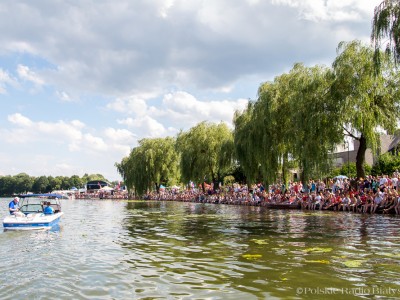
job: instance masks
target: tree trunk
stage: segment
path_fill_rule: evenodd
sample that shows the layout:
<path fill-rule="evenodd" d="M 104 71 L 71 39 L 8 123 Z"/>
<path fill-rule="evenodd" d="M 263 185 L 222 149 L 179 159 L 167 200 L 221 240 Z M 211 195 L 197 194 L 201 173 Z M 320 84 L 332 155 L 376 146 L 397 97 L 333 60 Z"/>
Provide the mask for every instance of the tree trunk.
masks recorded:
<path fill-rule="evenodd" d="M 309 172 L 308 165 L 307 161 L 303 160 L 301 164 L 302 170 L 301 174 L 300 175 L 300 181 L 301 181 L 303 186 L 303 190 L 307 191 L 308 193 L 308 188 Z"/>
<path fill-rule="evenodd" d="M 364 135 L 360 135 L 362 136 L 359 139 L 359 147 L 357 152 L 356 161 L 356 165 L 357 179 L 364 178 L 365 178 L 365 168 L 364 170 L 365 155 L 367 147 L 367 141 Z"/>
<path fill-rule="evenodd" d="M 285 153 L 282 158 L 282 181 L 285 185 L 286 187 L 287 185 L 287 179 L 288 175 L 287 162 L 288 161 L 287 157 L 287 153 Z"/>
<path fill-rule="evenodd" d="M 213 179 L 213 185 L 214 185 L 213 187 L 214 191 L 219 190 L 219 184 L 222 180 L 221 178 L 220 171 L 218 171 L 216 175 L 216 178 Z"/>

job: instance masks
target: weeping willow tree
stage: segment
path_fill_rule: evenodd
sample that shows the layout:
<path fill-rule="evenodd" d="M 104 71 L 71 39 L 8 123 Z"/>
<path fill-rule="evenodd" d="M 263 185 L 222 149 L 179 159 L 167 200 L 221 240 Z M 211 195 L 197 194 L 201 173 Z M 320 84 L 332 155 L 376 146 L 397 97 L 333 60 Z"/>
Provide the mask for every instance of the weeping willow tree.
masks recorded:
<path fill-rule="evenodd" d="M 273 83 L 264 84 L 259 90 L 259 98 L 256 106 L 261 106 L 257 111 L 261 117 L 255 118 L 261 121 L 257 127 L 262 128 L 263 140 L 263 150 L 268 162 L 266 166 L 270 171 L 276 173 L 280 168 L 284 180 L 288 167 L 288 160 L 297 161 L 301 171 L 303 182 L 307 181 L 310 176 L 323 173 L 330 167 L 330 154 L 336 143 L 341 140 L 342 135 L 332 114 L 336 109 L 335 102 L 329 101 L 330 87 L 332 76 L 328 68 L 318 66 L 309 68 L 301 64 L 295 64 L 292 70 L 275 78 Z M 273 178 L 273 174 L 268 174 Z"/>
<path fill-rule="evenodd" d="M 203 184 L 206 181 L 211 181 L 217 186 L 222 180 L 222 176 L 232 165 L 234 152 L 233 145 L 233 137 L 232 132 L 225 123 L 214 124 L 206 122 L 202 122 L 197 125 L 186 132 L 182 132 L 178 134 L 176 145 L 176 149 L 180 154 L 180 162 L 182 181 L 187 182 L 192 181 Z"/>
<path fill-rule="evenodd" d="M 284 142 L 285 138 L 285 131 L 287 127 L 287 122 L 290 117 L 288 114 L 282 113 L 285 109 L 285 105 L 284 92 L 276 79 L 273 83 L 265 83 L 261 85 L 258 91 L 258 99 L 255 105 L 253 125 L 257 130 L 257 141 L 254 145 L 255 152 L 260 161 L 264 181 L 267 185 L 271 182 L 276 181 L 280 166 L 284 166 L 284 162 L 287 154 L 286 150 L 286 146 Z M 284 168 L 282 174 L 284 176 Z"/>
<path fill-rule="evenodd" d="M 170 137 L 165 138 L 147 139 L 140 140 L 138 147 L 133 148 L 129 156 L 125 158 L 123 158 L 120 164 L 116 164 L 117 169 L 123 178 L 126 184 L 129 189 L 134 189 L 136 194 L 142 195 L 148 191 L 154 189 L 158 192 L 161 184 L 163 183 L 167 185 L 177 183 L 179 175 L 179 158 L 178 154 L 175 150 L 175 139 Z"/>
<path fill-rule="evenodd" d="M 262 174 L 264 182 L 268 183 L 277 179 L 277 175 L 280 171 L 285 182 L 289 160 L 298 162 L 302 172 L 302 178 L 305 182 L 311 175 L 320 174 L 329 169 L 330 161 L 329 155 L 337 142 L 342 141 L 343 135 L 335 117 L 337 110 L 337 103 L 330 99 L 330 87 L 333 77 L 329 69 L 322 67 L 307 68 L 297 63 L 289 73 L 276 77 L 273 82 L 268 82 L 261 85 L 258 92 L 259 97 L 255 103 L 250 103 L 243 113 L 236 112 L 234 120 L 235 128 L 234 135 L 237 157 L 250 180 L 257 179 L 257 175 Z"/>
<path fill-rule="evenodd" d="M 381 55 L 381 60 L 378 74 L 376 71 L 376 67 L 373 61 L 374 49 L 368 46 L 363 45 L 360 41 L 354 41 L 347 43 L 341 42 L 338 47 L 338 55 L 333 64 L 335 78 L 332 88 L 332 95 L 334 100 L 340 104 L 340 109 L 338 117 L 347 135 L 359 141 L 359 147 L 356 159 L 357 178 L 365 177 L 364 161 L 365 163 L 365 152 L 368 147 L 372 149 L 373 153 L 377 152 L 380 142 L 379 131 L 385 130 L 389 133 L 393 133 L 396 127 L 399 116 L 399 76 L 390 57 L 385 55 Z"/>
<path fill-rule="evenodd" d="M 301 64 L 296 64 L 289 74 L 287 81 L 287 86 L 291 87 L 290 101 L 290 113 L 292 120 L 289 136 L 291 137 L 290 149 L 292 154 L 299 162 L 300 167 L 302 171 L 302 180 L 305 184 L 310 177 L 322 174 L 328 170 L 330 163 L 330 156 L 336 144 L 343 140 L 343 133 L 335 117 L 337 110 L 337 103 L 330 98 L 330 89 L 333 78 L 332 74 L 328 68 L 322 66 L 306 67 Z"/>
<path fill-rule="evenodd" d="M 261 160 L 257 154 L 257 147 L 259 134 L 254 122 L 253 123 L 254 117 L 255 103 L 250 101 L 244 111 L 235 111 L 233 121 L 235 129 L 234 130 L 234 144 L 236 157 L 246 177 L 248 183 L 259 181 L 261 173 L 260 172 Z"/>
<path fill-rule="evenodd" d="M 115 166 L 118 172 L 121 176 L 123 179 L 124 183 L 129 191 L 131 191 L 133 187 L 133 179 L 131 174 L 130 173 L 130 169 L 131 171 L 129 156 L 122 158 L 121 162 L 115 162 L 114 166 Z"/>
<path fill-rule="evenodd" d="M 380 65 L 380 61 L 382 56 L 381 53 L 382 46 L 386 49 L 386 53 L 391 54 L 397 64 L 400 59 L 400 0 L 384 0 L 376 7 L 374 11 L 374 15 L 372 23 L 372 27 L 371 40 L 375 48 L 374 59 L 378 66 Z M 387 42 L 386 46 L 381 44 L 384 42 Z"/>

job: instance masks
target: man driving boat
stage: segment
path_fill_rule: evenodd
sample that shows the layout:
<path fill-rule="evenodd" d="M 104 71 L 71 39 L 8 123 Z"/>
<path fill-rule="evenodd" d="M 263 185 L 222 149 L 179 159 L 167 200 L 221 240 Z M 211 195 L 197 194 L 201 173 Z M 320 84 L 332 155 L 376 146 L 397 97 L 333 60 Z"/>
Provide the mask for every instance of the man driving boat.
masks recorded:
<path fill-rule="evenodd" d="M 15 197 L 9 204 L 9 211 L 11 215 L 20 216 L 24 216 L 24 214 L 19 211 L 19 197 Z"/>

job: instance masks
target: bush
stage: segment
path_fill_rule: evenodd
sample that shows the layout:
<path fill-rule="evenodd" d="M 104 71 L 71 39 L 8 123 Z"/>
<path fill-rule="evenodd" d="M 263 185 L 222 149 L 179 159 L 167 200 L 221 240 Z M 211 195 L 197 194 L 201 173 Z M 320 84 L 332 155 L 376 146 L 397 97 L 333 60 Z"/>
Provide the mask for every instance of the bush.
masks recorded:
<path fill-rule="evenodd" d="M 350 178 L 355 178 L 357 175 L 356 167 L 356 163 L 355 162 L 351 162 L 348 164 L 343 164 L 341 167 L 333 169 L 329 177 L 333 178 L 334 177 L 340 175 L 344 175 L 349 177 Z M 371 168 L 369 165 L 365 164 L 364 163 L 365 174 L 371 174 Z"/>
<path fill-rule="evenodd" d="M 225 176 L 223 180 L 224 184 L 224 186 L 231 185 L 235 182 L 235 178 L 233 176 L 229 175 L 230 176 Z"/>
<path fill-rule="evenodd" d="M 391 153 L 386 153 L 384 154 L 379 156 L 378 160 L 374 165 L 371 170 L 371 174 L 375 176 L 383 174 L 385 174 L 389 175 L 396 171 L 400 169 L 400 156 L 396 155 L 392 155 Z"/>

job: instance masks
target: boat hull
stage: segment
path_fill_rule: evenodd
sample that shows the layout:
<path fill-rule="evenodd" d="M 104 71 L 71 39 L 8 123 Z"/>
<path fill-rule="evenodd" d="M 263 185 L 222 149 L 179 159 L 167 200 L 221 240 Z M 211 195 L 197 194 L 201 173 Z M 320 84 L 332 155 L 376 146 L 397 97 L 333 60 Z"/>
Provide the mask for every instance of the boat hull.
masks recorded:
<path fill-rule="evenodd" d="M 17 217 L 12 215 L 5 217 L 3 221 L 3 226 L 4 230 L 41 230 L 50 229 L 54 226 L 58 224 L 63 213 L 64 212 L 60 212 L 50 215 L 44 215 L 43 213 L 33 214 L 29 214 L 26 216 L 21 217 Z"/>

